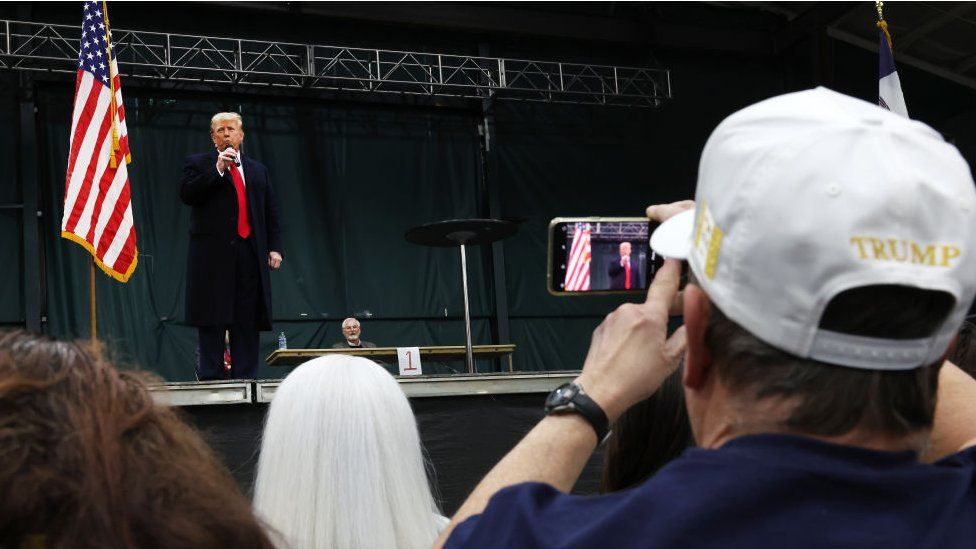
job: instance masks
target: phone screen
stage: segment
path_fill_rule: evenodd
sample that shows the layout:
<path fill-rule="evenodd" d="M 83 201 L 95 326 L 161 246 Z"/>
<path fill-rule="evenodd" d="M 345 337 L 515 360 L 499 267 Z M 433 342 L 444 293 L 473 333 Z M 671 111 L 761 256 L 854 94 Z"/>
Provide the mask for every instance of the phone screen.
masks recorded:
<path fill-rule="evenodd" d="M 649 248 L 649 236 L 658 224 L 645 218 L 610 218 L 589 217 L 585 218 L 556 218 L 551 221 L 549 227 L 549 260 L 547 282 L 549 292 L 556 295 L 575 295 L 599 293 L 634 293 L 645 292 L 657 269 L 663 265 L 663 260 Z"/>

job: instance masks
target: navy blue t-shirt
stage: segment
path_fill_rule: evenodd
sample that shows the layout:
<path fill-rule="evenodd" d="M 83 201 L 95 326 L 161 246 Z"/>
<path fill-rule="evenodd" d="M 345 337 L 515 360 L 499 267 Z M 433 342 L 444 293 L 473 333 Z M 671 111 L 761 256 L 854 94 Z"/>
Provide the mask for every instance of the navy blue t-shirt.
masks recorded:
<path fill-rule="evenodd" d="M 592 548 L 597 547 L 830 547 L 931 548 L 976 547 L 976 448 L 971 448 L 930 465 L 918 463 L 914 452 L 884 452 L 832 444 L 801 436 L 765 434 L 736 438 L 718 449 L 689 449 L 643 484 L 629 490 L 601 496 L 568 496 L 542 483 L 527 483 L 505 488 L 494 496 L 483 514 L 471 517 L 456 527 L 445 547 L 517 548 L 524 547 Z"/>

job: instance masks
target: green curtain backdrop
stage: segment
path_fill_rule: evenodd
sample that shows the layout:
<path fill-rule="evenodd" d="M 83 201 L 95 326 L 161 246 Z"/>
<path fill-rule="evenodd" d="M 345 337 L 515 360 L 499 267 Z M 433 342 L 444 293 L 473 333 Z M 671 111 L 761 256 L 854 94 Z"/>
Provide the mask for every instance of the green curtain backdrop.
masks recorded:
<path fill-rule="evenodd" d="M 182 324 L 188 211 L 177 198 L 183 157 L 209 148 L 208 120 L 216 110 L 240 110 L 245 117 L 245 152 L 269 166 L 284 220 L 284 268 L 273 274 L 274 332 L 263 334 L 261 355 L 274 350 L 278 331 L 285 331 L 291 347 L 322 347 L 341 340 L 339 324 L 347 314 L 363 318 L 364 338 L 384 346 L 464 344 L 458 251 L 423 248 L 406 243 L 402 235 L 411 226 L 444 219 L 486 216 L 489 193 L 496 192 L 501 216 L 525 219 L 517 235 L 502 243 L 511 342 L 518 346 L 513 362 L 519 370 L 578 369 L 595 325 L 625 298 L 613 297 L 564 298 L 550 296 L 545 289 L 547 226 L 553 216 L 639 216 L 647 204 L 692 197 L 700 151 L 713 127 L 731 111 L 783 91 L 793 80 L 775 59 L 706 58 L 689 52 L 660 59 L 673 70 L 674 99 L 655 110 L 500 102 L 495 105 L 493 188 L 483 188 L 477 125 L 483 118 L 476 104 L 465 110 L 254 96 L 223 96 L 139 88 L 139 82 L 126 82 L 125 99 L 134 160 L 130 170 L 141 263 L 130 283 L 124 286 L 98 274 L 99 335 L 122 362 L 155 371 L 170 381 L 193 379 L 195 330 Z M 59 337 L 88 337 L 88 257 L 80 247 L 58 237 L 73 88 L 66 82 L 38 84 L 39 182 L 40 187 L 45 330 Z M 974 149 L 971 91 L 907 67 L 903 77 L 912 115 L 942 130 L 972 160 Z M 0 245 L 11 268 L 0 270 L 0 325 L 23 323 L 21 211 L 4 209 L 0 211 Z M 19 121 L 18 76 L 7 71 L 0 76 L 0 152 L 8 183 L 0 187 L 0 204 L 19 202 L 18 173 Z M 474 343 L 493 343 L 494 294 L 490 248 L 480 246 L 469 253 Z M 875 92 L 875 55 L 836 43 L 836 89 L 870 99 Z M 282 377 L 288 370 L 264 367 L 262 377 Z M 431 365 L 430 372 L 447 372 L 450 365 Z"/>
<path fill-rule="evenodd" d="M 699 155 L 711 130 L 726 114 L 759 98 L 777 94 L 779 82 L 766 65 L 728 65 L 718 61 L 703 65 L 700 60 L 676 60 L 676 64 L 696 68 L 675 74 L 675 98 L 658 109 L 626 109 L 526 103 L 499 103 L 497 110 L 498 171 L 503 215 L 528 219 L 518 237 L 505 241 L 506 275 L 513 342 L 518 345 L 518 363 L 529 369 L 580 369 L 594 329 L 604 317 L 624 300 L 635 301 L 643 297 L 553 297 L 545 289 L 547 230 L 550 219 L 561 216 L 590 216 L 641 217 L 649 204 L 693 198 Z M 713 84 L 736 79 L 744 84 L 715 97 Z"/>
<path fill-rule="evenodd" d="M 446 219 L 487 216 L 488 190 L 481 180 L 479 110 L 382 106 L 266 97 L 211 96 L 200 93 L 148 90 L 131 85 L 124 96 L 134 162 L 129 166 L 141 264 L 125 286 L 97 273 L 99 335 L 120 362 L 155 371 L 171 382 L 194 379 L 195 329 L 182 323 L 189 209 L 177 199 L 184 156 L 211 148 L 208 133 L 210 115 L 221 110 L 239 110 L 245 118 L 244 153 L 265 163 L 271 172 L 283 220 L 285 266 L 273 274 L 274 331 L 262 334 L 262 357 L 275 349 L 278 332 L 284 331 L 292 348 L 323 347 L 341 340 L 340 321 L 351 314 L 362 319 L 365 339 L 390 346 L 464 344 L 459 255 L 457 249 L 420 247 L 404 242 L 404 232 L 415 225 Z M 490 166 L 502 216 L 525 219 L 518 233 L 504 242 L 506 295 L 510 316 L 510 342 L 516 343 L 515 368 L 521 370 L 575 369 L 581 366 L 593 327 L 618 304 L 638 297 L 555 298 L 545 291 L 547 224 L 553 216 L 640 216 L 647 204 L 692 196 L 698 155 L 712 125 L 728 112 L 758 96 L 775 94 L 777 82 L 765 66 L 730 68 L 717 63 L 697 72 L 701 80 L 688 79 L 691 90 L 676 90 L 676 99 L 660 109 L 627 109 L 499 102 L 495 109 L 495 163 Z M 72 90 L 66 84 L 40 86 L 38 101 L 41 140 L 42 236 L 46 266 L 47 331 L 64 338 L 88 336 L 88 257 L 80 247 L 59 238 Z M 494 294 L 490 247 L 479 247 L 467 254 L 475 344 L 493 343 Z M 711 102 L 705 74 L 736 75 L 751 83 L 717 104 Z M 288 370 L 262 366 L 261 377 L 282 377 Z M 428 372 L 447 372 L 461 364 L 430 364 Z M 479 364 L 481 371 L 495 366 L 488 362 Z"/>
<path fill-rule="evenodd" d="M 195 329 L 182 324 L 189 208 L 179 202 L 178 191 L 184 156 L 211 148 L 208 133 L 210 115 L 221 110 L 240 110 L 245 120 L 244 153 L 265 163 L 271 172 L 283 222 L 285 265 L 272 275 L 275 332 L 262 334 L 262 355 L 275 349 L 278 331 L 284 331 L 291 347 L 322 347 L 342 340 L 338 324 L 348 314 L 362 317 L 365 338 L 382 345 L 431 345 L 464 344 L 458 250 L 421 247 L 406 243 L 402 235 L 411 226 L 444 219 L 479 216 L 477 118 L 466 113 L 360 108 L 335 109 L 316 104 L 277 100 L 229 101 L 201 96 L 142 94 L 137 91 L 125 95 L 134 162 L 129 166 L 140 255 L 138 270 L 128 284 L 119 284 L 98 273 L 99 335 L 123 362 L 156 371 L 169 380 L 192 380 L 195 355 Z M 63 181 L 57 177 L 65 165 L 71 96 L 69 89 L 45 89 L 39 98 L 44 120 L 44 151 L 52 182 L 45 196 L 47 210 L 58 213 L 45 219 L 50 332 L 67 336 L 85 336 L 88 332 L 88 259 L 82 248 L 58 238 Z M 475 252 L 468 261 L 475 343 L 490 343 L 487 318 L 492 314 L 485 265 Z M 263 377 L 281 377 L 283 369 L 262 367 Z"/>
<path fill-rule="evenodd" d="M 16 88 L 18 80 L 16 73 L 0 73 L 0 144 L 0 165 L 3 169 L 0 175 L 0 206 L 10 206 L 0 209 L 0 249 L 7 267 L 0 270 L 0 326 L 7 325 L 15 326 L 23 323 L 22 280 L 23 274 L 21 213 L 12 206 L 21 202 L 21 194 L 17 182 L 19 178 L 17 156 L 19 141 L 19 106 L 17 100 Z"/>

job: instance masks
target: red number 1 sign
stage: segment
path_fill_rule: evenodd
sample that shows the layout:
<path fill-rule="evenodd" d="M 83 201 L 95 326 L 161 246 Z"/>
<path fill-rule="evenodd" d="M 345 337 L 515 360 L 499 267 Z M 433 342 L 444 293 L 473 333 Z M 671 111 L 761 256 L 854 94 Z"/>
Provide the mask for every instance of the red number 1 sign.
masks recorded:
<path fill-rule="evenodd" d="M 398 347 L 397 352 L 399 367 L 399 371 L 401 376 L 422 375 L 422 367 L 418 347 Z"/>

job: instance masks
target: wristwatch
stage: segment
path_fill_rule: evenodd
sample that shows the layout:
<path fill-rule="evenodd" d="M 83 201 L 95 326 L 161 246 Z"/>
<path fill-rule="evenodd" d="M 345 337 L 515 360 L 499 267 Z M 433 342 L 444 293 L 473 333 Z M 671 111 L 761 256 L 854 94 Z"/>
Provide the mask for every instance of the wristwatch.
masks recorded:
<path fill-rule="evenodd" d="M 591 398 L 586 394 L 581 386 L 573 381 L 562 385 L 554 390 L 546 399 L 545 408 L 547 414 L 579 413 L 592 426 L 596 433 L 599 447 L 603 445 L 609 438 L 612 433 L 609 426 L 609 421 L 603 409 Z"/>

